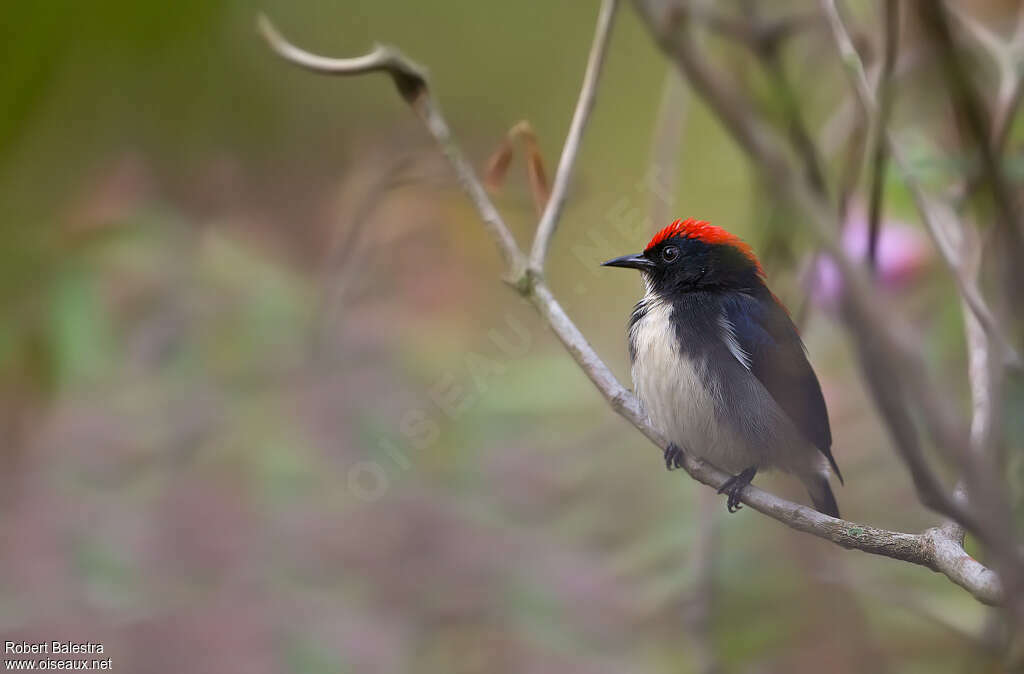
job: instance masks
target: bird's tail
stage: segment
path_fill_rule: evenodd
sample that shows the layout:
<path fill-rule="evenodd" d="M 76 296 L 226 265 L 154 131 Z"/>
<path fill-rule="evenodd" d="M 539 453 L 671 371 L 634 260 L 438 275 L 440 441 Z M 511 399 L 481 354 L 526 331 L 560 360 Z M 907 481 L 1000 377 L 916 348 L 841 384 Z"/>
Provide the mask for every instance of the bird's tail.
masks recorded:
<path fill-rule="evenodd" d="M 826 474 L 813 474 L 806 477 L 802 480 L 807 490 L 816 510 L 822 513 L 836 518 L 840 518 L 838 506 Z"/>

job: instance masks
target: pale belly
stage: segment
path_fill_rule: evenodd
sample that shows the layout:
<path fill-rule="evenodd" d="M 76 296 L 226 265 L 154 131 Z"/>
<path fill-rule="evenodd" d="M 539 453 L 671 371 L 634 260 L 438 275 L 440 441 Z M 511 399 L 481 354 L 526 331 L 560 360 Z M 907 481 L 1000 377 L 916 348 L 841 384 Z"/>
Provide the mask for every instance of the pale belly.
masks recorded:
<path fill-rule="evenodd" d="M 652 423 L 670 440 L 692 455 L 701 457 L 727 472 L 737 473 L 753 465 L 764 466 L 764 457 L 758 457 L 736 432 L 722 422 L 721 397 L 712 380 L 705 376 L 699 363 L 683 356 L 675 343 L 669 319 L 671 308 L 665 305 L 651 306 L 643 318 L 632 327 L 631 336 L 635 350 L 632 373 L 635 390 Z"/>

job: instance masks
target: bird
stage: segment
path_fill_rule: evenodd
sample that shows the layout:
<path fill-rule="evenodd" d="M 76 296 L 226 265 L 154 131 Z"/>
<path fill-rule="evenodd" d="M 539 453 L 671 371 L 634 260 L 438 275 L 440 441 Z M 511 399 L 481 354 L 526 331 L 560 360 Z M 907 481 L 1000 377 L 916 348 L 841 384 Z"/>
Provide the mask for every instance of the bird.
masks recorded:
<path fill-rule="evenodd" d="M 808 360 L 806 350 L 788 311 L 767 286 L 764 270 L 750 246 L 735 235 L 708 222 L 691 218 L 676 220 L 656 233 L 641 253 L 608 259 L 602 265 L 640 270 L 646 290 L 629 317 L 627 336 L 634 390 L 652 423 L 669 441 L 663 456 L 668 470 L 681 467 L 684 451 L 732 474 L 717 492 L 727 494 L 727 510 L 732 513 L 740 509 L 742 492 L 760 470 L 777 469 L 795 476 L 803 483 L 816 510 L 839 519 L 839 509 L 829 481 L 831 469 L 842 485 L 843 478 L 832 452 L 832 438 L 827 409 L 818 379 Z"/>

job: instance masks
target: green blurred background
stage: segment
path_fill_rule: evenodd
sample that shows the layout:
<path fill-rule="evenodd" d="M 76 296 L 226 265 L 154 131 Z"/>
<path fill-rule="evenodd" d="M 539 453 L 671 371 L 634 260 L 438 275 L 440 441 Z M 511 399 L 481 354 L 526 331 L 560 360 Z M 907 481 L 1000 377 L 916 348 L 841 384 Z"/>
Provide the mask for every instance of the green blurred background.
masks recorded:
<path fill-rule="evenodd" d="M 243 3 L 226 0 L 183 0 L 177 3 L 61 1 L 7 4 L 0 30 L 0 392 L 0 636 L 5 639 L 100 641 L 121 672 L 690 672 L 710 650 L 726 672 L 993 672 L 983 640 L 987 611 L 950 582 L 924 569 L 837 548 L 748 511 L 731 516 L 684 474 L 665 472 L 658 452 L 610 410 L 538 318 L 498 279 L 499 258 L 434 145 L 384 76 L 330 80 L 279 62 L 255 35 L 255 12 L 262 8 L 293 41 L 322 54 L 354 55 L 378 41 L 392 43 L 430 69 L 435 92 L 467 154 L 479 167 L 517 120 L 531 120 L 552 170 L 572 113 L 598 3 L 333 1 Z M 638 250 L 647 238 L 648 157 L 666 66 L 627 3 L 622 9 L 567 210 L 552 251 L 550 282 L 579 326 L 620 377 L 629 380 L 623 325 L 640 289 L 636 278 L 596 267 L 606 257 Z M 829 403 L 839 462 L 848 482 L 837 494 L 846 518 L 910 532 L 932 525 L 867 401 L 840 327 L 815 303 L 803 332 Z M 679 216 L 698 216 L 728 227 L 763 251 L 781 246 L 790 253 L 765 256 L 770 280 L 790 307 L 804 302 L 796 267 L 809 246 L 785 213 L 773 207 L 742 157 L 703 107 L 688 107 L 675 195 Z M 893 297 L 927 335 L 922 347 L 950 385 L 963 386 L 960 311 L 940 267 L 924 259 Z M 804 108 L 816 129 L 847 91 L 823 40 L 817 40 L 792 60 Z M 519 158 L 497 203 L 523 243 L 531 234 L 535 215 Z M 692 629 L 694 596 L 713 596 L 708 635 Z M 758 484 L 802 502 L 799 486 L 784 477 L 766 476 Z M 913 219 L 904 196 L 893 184 L 893 215 Z"/>

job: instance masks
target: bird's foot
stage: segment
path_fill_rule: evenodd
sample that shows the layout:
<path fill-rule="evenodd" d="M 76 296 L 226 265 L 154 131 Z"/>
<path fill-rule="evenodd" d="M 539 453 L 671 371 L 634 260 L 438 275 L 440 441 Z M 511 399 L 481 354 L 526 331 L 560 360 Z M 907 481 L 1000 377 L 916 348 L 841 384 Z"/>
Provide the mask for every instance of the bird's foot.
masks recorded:
<path fill-rule="evenodd" d="M 664 455 L 666 467 L 669 471 L 683 467 L 683 451 L 679 446 L 674 443 L 670 443 L 664 451 Z"/>
<path fill-rule="evenodd" d="M 752 466 L 727 480 L 718 491 L 719 494 L 725 493 L 728 495 L 727 504 L 727 509 L 729 513 L 733 513 L 742 508 L 740 501 L 740 496 L 744 488 L 751 483 L 758 470 L 756 466 Z"/>

